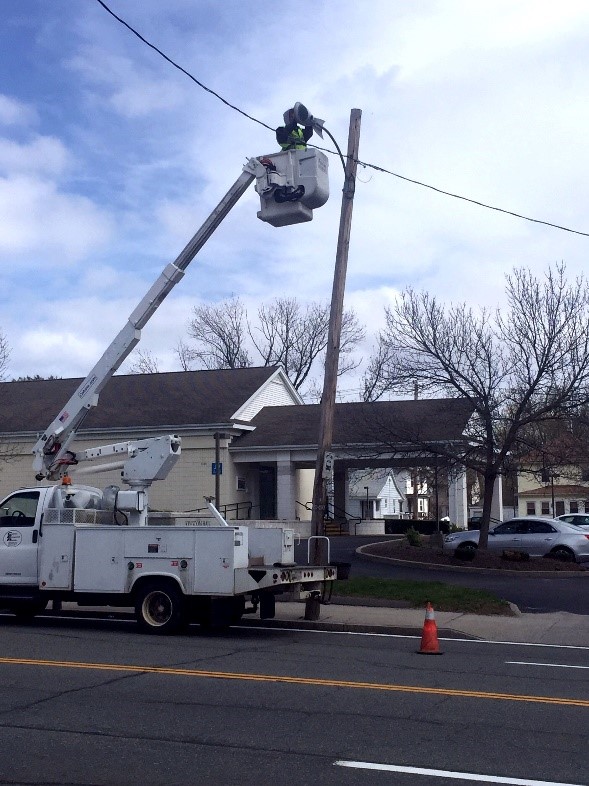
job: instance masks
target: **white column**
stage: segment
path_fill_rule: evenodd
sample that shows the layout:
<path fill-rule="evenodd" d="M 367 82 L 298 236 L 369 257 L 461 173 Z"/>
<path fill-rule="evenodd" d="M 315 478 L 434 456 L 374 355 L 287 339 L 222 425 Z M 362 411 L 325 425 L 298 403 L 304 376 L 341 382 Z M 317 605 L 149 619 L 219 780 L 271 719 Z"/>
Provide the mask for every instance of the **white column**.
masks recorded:
<path fill-rule="evenodd" d="M 491 520 L 490 525 L 493 526 L 496 521 L 503 521 L 503 502 L 502 493 L 503 485 L 502 481 L 503 479 L 502 475 L 498 475 L 494 484 L 492 501 L 491 506 Z"/>
<path fill-rule="evenodd" d="M 467 486 L 466 473 L 463 469 L 462 471 L 454 471 L 450 473 L 448 480 L 449 514 L 450 521 L 458 527 L 466 529 L 468 516 L 467 503 Z"/>
<path fill-rule="evenodd" d="M 295 520 L 296 516 L 296 474 L 294 466 L 292 465 L 289 452 L 280 452 L 277 456 L 277 519 Z"/>

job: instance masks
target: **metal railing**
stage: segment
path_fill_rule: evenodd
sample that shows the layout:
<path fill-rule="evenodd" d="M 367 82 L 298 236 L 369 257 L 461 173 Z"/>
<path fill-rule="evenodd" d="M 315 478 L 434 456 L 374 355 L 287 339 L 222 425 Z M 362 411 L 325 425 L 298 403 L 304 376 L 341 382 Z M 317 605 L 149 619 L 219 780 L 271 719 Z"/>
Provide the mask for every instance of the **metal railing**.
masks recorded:
<path fill-rule="evenodd" d="M 362 517 L 353 516 L 344 509 L 329 503 L 326 513 L 333 512 L 333 518 L 329 517 L 328 515 L 324 516 L 324 522 L 329 522 L 331 532 L 337 529 L 339 535 L 346 534 L 351 534 L 351 527 L 354 526 L 354 534 L 356 534 L 357 525 L 362 521 Z M 313 510 L 312 502 L 303 503 L 295 501 L 297 506 L 298 505 L 309 511 Z"/>

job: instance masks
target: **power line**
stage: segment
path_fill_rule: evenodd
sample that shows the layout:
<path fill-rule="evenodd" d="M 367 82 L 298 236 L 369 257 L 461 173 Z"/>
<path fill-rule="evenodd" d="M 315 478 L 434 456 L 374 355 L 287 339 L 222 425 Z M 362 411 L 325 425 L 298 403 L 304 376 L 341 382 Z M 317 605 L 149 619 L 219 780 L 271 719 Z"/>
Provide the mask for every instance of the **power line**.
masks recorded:
<path fill-rule="evenodd" d="M 468 202 L 475 205 L 524 220 L 582 236 L 589 237 L 589 233 L 559 225 L 551 222 L 533 218 L 516 212 L 495 206 L 445 190 L 405 176 L 374 164 L 356 160 L 357 164 L 365 168 L 369 168 L 395 177 L 399 179 L 431 190 L 446 196 Z M 226 100 L 221 95 L 205 85 L 143 36 L 127 22 L 111 10 L 103 0 L 96 0 L 102 8 L 140 40 L 204 90 L 214 96 L 227 106 L 252 121 L 271 131 L 275 129 Z M 314 145 L 312 146 L 332 155 L 337 155 L 334 151 Z M 341 151 L 339 151 L 340 159 L 342 156 Z M 330 133 L 333 142 L 337 145 Z"/>
<path fill-rule="evenodd" d="M 230 108 L 236 111 L 252 121 L 257 123 L 274 132 L 274 129 L 262 121 L 250 115 L 225 99 L 219 94 L 201 82 L 189 72 L 169 57 L 156 46 L 143 37 L 140 33 L 129 24 L 110 9 L 103 0 L 96 1 L 115 19 L 124 26 L 134 35 L 163 58 L 174 67 L 180 71 L 204 90 L 213 95 Z"/>
<path fill-rule="evenodd" d="M 528 221 L 544 225 L 564 231 L 584 236 L 589 237 L 589 233 L 569 228 L 546 221 L 533 218 L 505 209 L 498 207 L 470 198 L 456 194 L 399 174 L 391 171 L 379 166 L 358 161 L 358 164 L 367 168 L 371 168 L 393 176 L 403 180 L 429 189 L 453 198 L 463 200 L 482 207 L 516 217 Z"/>

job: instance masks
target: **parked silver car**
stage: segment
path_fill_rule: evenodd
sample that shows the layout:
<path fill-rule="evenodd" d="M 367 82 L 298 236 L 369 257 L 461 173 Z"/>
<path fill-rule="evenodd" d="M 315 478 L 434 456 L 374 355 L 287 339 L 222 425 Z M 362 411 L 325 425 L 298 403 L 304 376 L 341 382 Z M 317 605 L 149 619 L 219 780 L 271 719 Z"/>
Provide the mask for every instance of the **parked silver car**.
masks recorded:
<path fill-rule="evenodd" d="M 589 532 L 579 527 L 561 520 L 530 516 L 517 518 L 498 524 L 489 530 L 488 550 L 499 554 L 505 550 L 525 552 L 531 557 L 549 556 L 561 560 L 582 562 L 589 561 Z M 479 530 L 469 530 L 446 534 L 443 545 L 444 551 L 461 556 L 472 555 L 478 546 Z"/>
<path fill-rule="evenodd" d="M 559 521 L 564 521 L 568 523 L 573 524 L 585 530 L 589 531 L 589 513 L 571 513 L 563 515 L 557 517 Z"/>

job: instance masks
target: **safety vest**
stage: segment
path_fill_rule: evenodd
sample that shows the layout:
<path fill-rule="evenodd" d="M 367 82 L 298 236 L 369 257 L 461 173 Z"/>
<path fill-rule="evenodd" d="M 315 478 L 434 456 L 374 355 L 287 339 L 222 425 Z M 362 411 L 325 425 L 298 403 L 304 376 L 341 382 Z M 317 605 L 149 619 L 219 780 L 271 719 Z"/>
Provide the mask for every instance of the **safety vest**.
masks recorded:
<path fill-rule="evenodd" d="M 300 127 L 295 127 L 289 134 L 286 142 L 280 144 L 282 150 L 291 150 L 298 149 L 303 150 L 308 147 L 304 138 L 303 131 Z"/>

